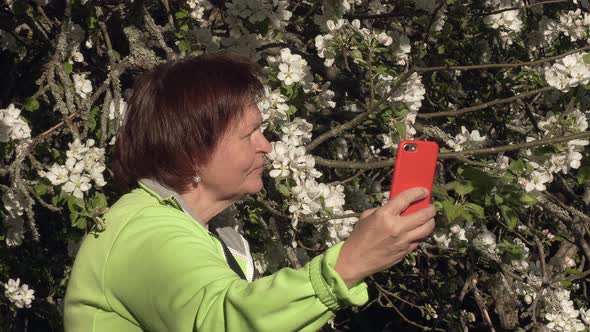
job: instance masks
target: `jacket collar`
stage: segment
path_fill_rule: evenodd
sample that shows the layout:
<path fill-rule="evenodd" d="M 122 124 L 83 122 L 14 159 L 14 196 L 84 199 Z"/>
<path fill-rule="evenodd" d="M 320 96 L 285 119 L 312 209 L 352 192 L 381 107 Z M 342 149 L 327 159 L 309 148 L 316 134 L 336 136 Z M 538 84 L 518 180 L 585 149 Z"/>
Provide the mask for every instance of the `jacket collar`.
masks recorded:
<path fill-rule="evenodd" d="M 143 178 L 139 180 L 139 186 L 150 194 L 156 198 L 163 204 L 169 205 L 177 209 L 182 210 L 191 216 L 193 219 L 206 228 L 208 228 L 207 226 L 200 222 L 196 215 L 184 200 L 181 195 L 177 193 L 174 189 L 168 187 L 160 183 L 156 180 L 149 178 Z"/>

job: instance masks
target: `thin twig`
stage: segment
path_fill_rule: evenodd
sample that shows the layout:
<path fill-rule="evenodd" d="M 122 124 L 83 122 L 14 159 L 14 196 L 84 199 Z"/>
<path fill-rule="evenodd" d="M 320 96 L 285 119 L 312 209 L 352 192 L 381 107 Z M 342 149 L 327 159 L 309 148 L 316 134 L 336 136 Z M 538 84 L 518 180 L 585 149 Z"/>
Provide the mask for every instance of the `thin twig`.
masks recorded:
<path fill-rule="evenodd" d="M 554 87 L 549 86 L 541 88 L 521 93 L 511 97 L 492 100 L 484 103 L 452 111 L 437 112 L 427 113 L 418 113 L 417 116 L 419 118 L 431 118 L 453 116 L 458 116 L 463 114 L 480 110 L 493 106 L 501 104 L 510 103 L 514 101 L 528 97 L 540 93 L 546 92 L 554 89 Z"/>
<path fill-rule="evenodd" d="M 517 150 L 540 146 L 565 142 L 577 139 L 582 139 L 590 137 L 590 132 L 587 131 L 571 135 L 551 138 L 523 143 L 486 148 L 467 150 L 460 152 L 444 152 L 439 154 L 439 159 L 458 159 L 476 155 L 495 154 L 502 152 Z M 378 161 L 366 162 L 332 160 L 323 158 L 318 156 L 314 156 L 315 162 L 318 165 L 335 168 L 366 169 L 371 169 L 391 167 L 394 162 L 393 158 Z"/>
<path fill-rule="evenodd" d="M 477 70 L 481 69 L 502 68 L 516 68 L 526 66 L 532 66 L 552 61 L 568 56 L 568 55 L 588 50 L 590 49 L 590 46 L 586 46 L 554 56 L 532 61 L 525 62 L 507 63 L 497 63 L 474 65 L 448 65 L 444 66 L 422 67 L 414 67 L 414 70 L 419 73 L 428 72 L 450 70 Z"/>
<path fill-rule="evenodd" d="M 484 16 L 497 14 L 508 11 L 530 8 L 537 6 L 550 4 L 559 3 L 569 2 L 572 0 L 548 0 L 546 1 L 539 2 L 535 3 L 532 3 L 527 5 L 514 7 L 505 8 L 493 11 L 488 12 L 476 13 L 472 15 L 474 16 Z"/>
<path fill-rule="evenodd" d="M 390 91 L 381 98 L 379 103 L 372 104 L 372 109 L 369 109 L 362 113 L 358 115 L 354 118 L 348 122 L 334 128 L 322 134 L 306 145 L 306 151 L 310 152 L 322 143 L 332 137 L 336 136 L 349 129 L 353 128 L 364 121 L 371 114 L 380 108 L 383 103 L 395 93 L 413 72 L 412 70 L 409 70 L 398 76 L 396 83 L 392 86 Z"/>

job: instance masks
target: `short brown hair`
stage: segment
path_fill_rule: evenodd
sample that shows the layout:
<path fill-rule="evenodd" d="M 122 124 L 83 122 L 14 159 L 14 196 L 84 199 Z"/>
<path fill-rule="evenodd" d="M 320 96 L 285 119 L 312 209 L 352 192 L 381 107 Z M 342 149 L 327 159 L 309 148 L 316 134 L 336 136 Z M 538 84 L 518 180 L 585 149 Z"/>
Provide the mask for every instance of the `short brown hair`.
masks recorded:
<path fill-rule="evenodd" d="M 157 66 L 140 77 L 135 84 L 132 95 L 129 101 L 125 120 L 117 135 L 113 165 L 115 180 L 123 190 L 127 191 L 135 187 L 140 178 L 151 178 L 181 193 L 186 191 L 196 172 L 195 166 L 201 166 L 206 164 L 231 123 L 240 118 L 247 103 L 252 102 L 263 93 L 259 67 L 245 57 L 228 53 L 218 53 L 170 61 Z"/>

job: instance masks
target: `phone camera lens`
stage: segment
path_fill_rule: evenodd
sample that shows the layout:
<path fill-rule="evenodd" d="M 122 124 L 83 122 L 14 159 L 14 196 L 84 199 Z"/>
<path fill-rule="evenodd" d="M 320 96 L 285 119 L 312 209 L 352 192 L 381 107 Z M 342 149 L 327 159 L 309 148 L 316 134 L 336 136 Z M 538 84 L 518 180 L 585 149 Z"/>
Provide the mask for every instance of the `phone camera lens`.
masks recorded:
<path fill-rule="evenodd" d="M 412 152 L 416 150 L 416 145 L 414 144 L 404 144 L 403 148 L 405 151 L 409 151 Z"/>

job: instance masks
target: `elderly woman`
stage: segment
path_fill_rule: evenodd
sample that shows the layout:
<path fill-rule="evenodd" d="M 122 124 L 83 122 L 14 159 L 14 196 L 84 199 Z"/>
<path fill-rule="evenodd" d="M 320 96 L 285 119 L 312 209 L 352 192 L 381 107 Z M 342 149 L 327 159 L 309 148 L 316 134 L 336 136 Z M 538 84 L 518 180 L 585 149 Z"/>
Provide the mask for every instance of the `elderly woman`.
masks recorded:
<path fill-rule="evenodd" d="M 435 210 L 432 206 L 407 216 L 398 215 L 412 202 L 426 197 L 426 188 L 416 188 L 406 191 L 382 207 L 365 211 L 348 240 L 334 245 L 300 269 L 284 268 L 269 276 L 253 280 L 253 266 L 247 243 L 241 235 L 229 228 L 217 234 L 208 230 L 208 222 L 223 210 L 247 195 L 261 191 L 264 156 L 271 151 L 271 146 L 260 130 L 262 118 L 255 101 L 263 91 L 256 67 L 245 59 L 234 55 L 216 54 L 172 61 L 158 66 L 141 77 L 134 87 L 125 122 L 118 135 L 113 169 L 117 180 L 130 192 L 119 199 L 105 215 L 107 229 L 99 235 L 86 237 L 75 260 L 65 299 L 65 331 L 318 331 L 341 307 L 366 304 L 368 296 L 364 278 L 397 263 L 433 231 Z"/>

